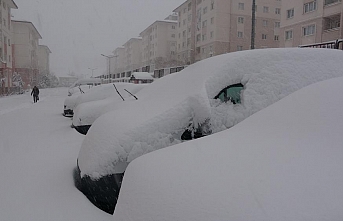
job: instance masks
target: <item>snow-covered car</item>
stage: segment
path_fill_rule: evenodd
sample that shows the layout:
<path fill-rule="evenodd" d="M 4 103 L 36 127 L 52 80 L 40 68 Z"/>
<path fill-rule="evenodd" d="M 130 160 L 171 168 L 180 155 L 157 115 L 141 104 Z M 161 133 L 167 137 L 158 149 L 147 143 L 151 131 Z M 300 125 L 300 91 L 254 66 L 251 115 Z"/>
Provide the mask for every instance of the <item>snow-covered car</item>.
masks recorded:
<path fill-rule="evenodd" d="M 126 167 L 133 160 L 147 153 L 192 139 L 222 131 L 235 125 L 251 115 L 285 97 L 301 88 L 316 82 L 335 77 L 343 76 L 343 51 L 323 49 L 281 48 L 279 49 L 260 49 L 230 53 L 213 57 L 198 62 L 189 66 L 182 71 L 162 78 L 137 93 L 139 99 L 135 102 L 127 102 L 117 109 L 101 116 L 95 121 L 85 137 L 78 156 L 77 166 L 74 174 L 75 184 L 94 204 L 106 212 L 113 213 Z M 213 144 L 207 147 L 212 148 Z"/>
<path fill-rule="evenodd" d="M 207 137 L 160 150 L 136 159 L 127 168 L 113 220 L 159 220 L 162 216 L 164 221 L 185 220 L 207 221 L 212 220 L 257 220 L 300 221 L 343 220 L 343 135 L 342 101 L 343 97 L 343 78 L 341 77 L 316 83 L 302 89 L 262 110 L 230 129 Z"/>
<path fill-rule="evenodd" d="M 71 114 L 71 118 L 74 114 L 74 111 L 78 105 L 88 102 L 93 101 L 105 99 L 109 97 L 116 96 L 118 96 L 118 93 L 116 91 L 116 87 L 112 84 L 104 84 L 94 87 L 89 87 L 89 88 L 85 90 L 81 88 L 82 92 L 72 96 L 65 99 L 64 106 L 64 112 L 66 112 L 66 109 L 69 110 L 70 115 L 64 115 L 66 116 L 70 116 Z M 117 83 L 114 85 L 120 84 L 131 85 L 131 83 Z"/>
<path fill-rule="evenodd" d="M 101 81 L 103 81 L 99 78 L 87 78 L 83 79 L 80 79 L 75 82 L 69 87 L 68 92 L 68 96 L 70 96 L 76 92 L 78 92 L 82 89 L 79 89 L 82 87 L 86 89 L 95 86 L 101 85 Z"/>
<path fill-rule="evenodd" d="M 72 127 L 76 129 L 79 133 L 83 134 L 87 134 L 88 131 L 94 121 L 100 116 L 105 113 L 115 109 L 121 105 L 124 101 L 127 102 L 138 100 L 138 97 L 134 95 L 143 88 L 149 84 L 118 83 L 114 83 L 102 87 L 110 87 L 110 91 L 116 93 L 111 93 L 110 92 L 111 96 L 105 99 L 98 100 L 86 102 L 80 104 L 75 108 L 73 118 Z M 103 91 L 108 95 L 110 94 L 106 91 Z"/>
<path fill-rule="evenodd" d="M 80 95 L 85 93 L 95 86 L 101 85 L 101 79 L 99 78 L 88 78 L 84 79 L 80 79 L 73 83 L 68 89 L 68 96 L 65 100 L 64 103 L 64 107 L 63 116 L 68 117 L 72 117 L 74 113 L 73 110 L 75 107 L 77 101 L 77 97 Z"/>

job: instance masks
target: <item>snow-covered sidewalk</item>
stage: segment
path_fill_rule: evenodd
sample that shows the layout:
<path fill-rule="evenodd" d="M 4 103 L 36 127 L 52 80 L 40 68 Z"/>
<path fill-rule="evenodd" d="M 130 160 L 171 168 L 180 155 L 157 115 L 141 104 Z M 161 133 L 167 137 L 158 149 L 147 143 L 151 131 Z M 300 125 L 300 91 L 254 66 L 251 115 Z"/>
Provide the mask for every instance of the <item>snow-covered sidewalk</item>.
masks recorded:
<path fill-rule="evenodd" d="M 70 127 L 71 120 L 62 116 L 64 99 L 67 95 L 67 88 L 58 88 L 54 89 L 42 89 L 40 93 L 40 101 L 34 105 L 32 98 L 29 93 L 0 98 L 0 220 L 12 221 L 23 220 L 45 221 L 64 220 L 113 220 L 113 217 L 98 209 L 89 202 L 84 195 L 75 188 L 73 183 L 72 172 L 75 166 L 79 150 L 84 137 Z"/>

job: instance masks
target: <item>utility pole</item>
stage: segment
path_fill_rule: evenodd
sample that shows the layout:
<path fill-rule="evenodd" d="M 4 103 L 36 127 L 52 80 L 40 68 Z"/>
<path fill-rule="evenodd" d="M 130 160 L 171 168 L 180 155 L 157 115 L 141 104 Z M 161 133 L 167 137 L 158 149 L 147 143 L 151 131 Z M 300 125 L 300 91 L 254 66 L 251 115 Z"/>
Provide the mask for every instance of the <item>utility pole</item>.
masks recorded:
<path fill-rule="evenodd" d="M 251 36 L 251 49 L 255 49 L 255 32 L 256 16 L 256 4 L 255 0 L 252 0 L 252 21 Z"/>
<path fill-rule="evenodd" d="M 119 56 L 117 55 L 111 55 L 109 56 L 102 54 L 100 54 L 108 59 L 108 77 L 110 77 L 110 59 Z"/>

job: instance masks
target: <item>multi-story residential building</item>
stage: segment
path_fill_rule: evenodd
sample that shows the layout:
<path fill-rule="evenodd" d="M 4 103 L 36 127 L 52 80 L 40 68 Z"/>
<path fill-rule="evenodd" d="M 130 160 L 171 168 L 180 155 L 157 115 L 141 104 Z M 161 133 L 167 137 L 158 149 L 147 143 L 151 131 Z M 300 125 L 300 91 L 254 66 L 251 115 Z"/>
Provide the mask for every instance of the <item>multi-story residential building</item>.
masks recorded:
<path fill-rule="evenodd" d="M 49 75 L 50 73 L 50 55 L 51 51 L 48 46 L 44 45 L 38 45 L 38 49 L 37 53 L 38 57 L 38 66 L 39 72 L 40 74 L 44 74 Z"/>
<path fill-rule="evenodd" d="M 21 75 L 21 77 L 24 83 L 24 89 L 29 88 L 37 84 L 37 79 L 39 72 L 37 50 L 38 52 L 38 47 L 39 39 L 42 39 L 41 35 L 32 23 L 28 21 L 16 21 L 12 20 L 13 30 L 13 64 L 16 72 Z"/>
<path fill-rule="evenodd" d="M 12 84 L 13 67 L 12 42 L 13 44 L 12 35 L 11 9 L 18 9 L 16 3 L 12 0 L 0 0 L 0 63 L 1 61 L 0 70 L 0 95 L 7 92 L 11 90 Z"/>
<path fill-rule="evenodd" d="M 177 21 L 173 20 L 160 20 L 156 21 L 140 33 L 140 35 L 142 38 L 142 66 L 151 71 L 154 71 L 155 67 L 157 69 L 171 66 L 176 65 L 176 29 Z"/>
<path fill-rule="evenodd" d="M 132 38 L 127 41 L 123 46 L 125 51 L 124 63 L 125 71 L 120 74 L 120 77 L 130 77 L 132 72 L 137 71 L 139 71 L 141 67 L 141 57 L 142 53 L 141 50 L 141 46 L 142 38 L 140 37 L 135 37 L 137 38 Z M 149 71 L 147 70 L 142 70 L 145 71 Z"/>
<path fill-rule="evenodd" d="M 252 0 L 188 0 L 174 10 L 179 16 L 177 34 L 177 58 L 187 64 L 207 58 L 215 55 L 242 50 L 250 49 L 251 45 L 252 9 Z M 278 47 L 279 43 L 279 32 L 281 4 L 281 0 L 259 0 L 256 5 L 255 48 L 265 48 Z"/>
<path fill-rule="evenodd" d="M 325 42 L 342 38 L 343 36 L 342 30 L 340 26 L 342 23 L 342 12 L 343 8 L 341 0 L 289 0 L 285 1 L 282 1 L 281 22 L 281 30 L 280 47 L 295 47 L 301 45 Z"/>
<path fill-rule="evenodd" d="M 122 75 L 119 73 L 125 72 L 125 48 L 122 46 L 117 48 L 113 51 L 114 57 L 115 58 L 111 59 L 111 63 L 110 65 L 112 71 L 113 69 L 112 75 L 111 73 L 111 78 L 117 78 L 115 77 Z"/>

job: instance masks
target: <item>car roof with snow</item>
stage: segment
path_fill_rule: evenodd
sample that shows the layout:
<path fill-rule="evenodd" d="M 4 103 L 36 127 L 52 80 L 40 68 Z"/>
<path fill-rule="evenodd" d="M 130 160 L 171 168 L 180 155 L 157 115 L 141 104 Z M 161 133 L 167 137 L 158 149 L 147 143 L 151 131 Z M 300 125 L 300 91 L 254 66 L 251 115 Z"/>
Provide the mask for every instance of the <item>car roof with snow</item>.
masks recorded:
<path fill-rule="evenodd" d="M 315 82 L 343 75 L 342 51 L 325 49 L 276 48 L 278 49 L 263 49 L 244 51 L 225 54 L 206 59 L 189 66 L 182 71 L 159 79 L 138 93 L 139 101 L 125 103 L 121 108 L 103 115 L 96 120 L 84 140 L 78 158 L 78 163 L 82 174 L 95 178 L 122 171 L 117 171 L 116 164 L 127 163 L 144 154 L 181 142 L 180 135 L 191 121 L 196 125 L 201 124 L 210 118 L 210 126 L 213 133 L 229 128 L 251 115 L 299 89 Z M 241 93 L 242 104 L 221 103 L 213 99 L 223 88 L 238 83 L 243 83 L 244 89 Z"/>

